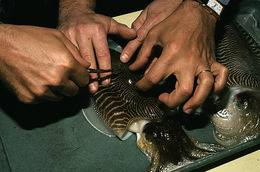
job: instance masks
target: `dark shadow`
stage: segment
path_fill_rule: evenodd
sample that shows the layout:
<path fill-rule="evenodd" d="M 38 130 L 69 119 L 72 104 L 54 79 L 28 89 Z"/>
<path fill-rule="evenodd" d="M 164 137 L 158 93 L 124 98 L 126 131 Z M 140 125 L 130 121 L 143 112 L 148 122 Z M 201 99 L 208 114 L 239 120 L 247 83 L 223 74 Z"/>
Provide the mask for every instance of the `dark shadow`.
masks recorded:
<path fill-rule="evenodd" d="M 85 88 L 80 90 L 80 92 L 75 97 L 69 98 L 65 98 L 59 102 L 48 102 L 36 104 L 25 104 L 21 102 L 13 95 L 6 89 L 0 84 L 0 96 L 1 94 L 0 103 L 0 108 L 23 128 L 28 130 L 33 129 L 38 127 L 42 127 L 56 122 L 63 119 L 77 114 L 83 107 L 87 107 L 89 104 L 89 98 L 90 96 L 88 92 Z"/>
<path fill-rule="evenodd" d="M 6 23 L 14 24 L 31 25 L 56 28 L 58 19 L 58 14 L 59 0 L 2 0 L 1 3 L 3 7 L 1 8 L 3 12 L 2 13 L 0 9 L 0 21 L 4 21 L 2 22 Z M 96 13 L 97 13 L 112 17 L 132 12 L 144 9 L 152 0 L 138 1 L 138 3 L 132 1 L 112 0 L 106 1 L 96 1 Z"/>

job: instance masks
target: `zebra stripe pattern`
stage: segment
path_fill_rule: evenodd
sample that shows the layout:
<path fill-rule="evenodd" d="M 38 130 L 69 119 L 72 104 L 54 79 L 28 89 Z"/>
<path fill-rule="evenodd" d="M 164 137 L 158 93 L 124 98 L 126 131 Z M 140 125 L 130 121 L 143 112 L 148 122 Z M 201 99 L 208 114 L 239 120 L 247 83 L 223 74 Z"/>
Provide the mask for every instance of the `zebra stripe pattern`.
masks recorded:
<path fill-rule="evenodd" d="M 110 50 L 112 61 L 112 67 L 114 72 L 111 77 L 111 82 L 109 85 L 105 86 L 100 85 L 99 89 L 93 96 L 94 104 L 96 105 L 96 109 L 99 113 L 108 126 L 111 127 L 117 136 L 122 139 L 127 132 L 128 127 L 137 120 L 141 119 L 154 120 L 159 119 L 163 116 L 163 111 L 159 108 L 160 104 L 157 97 L 142 95 L 142 93 L 138 92 L 135 84 L 139 77 L 133 73 L 128 70 L 128 65 L 121 63 L 119 59 L 120 53 Z"/>
<path fill-rule="evenodd" d="M 225 26 L 224 30 L 225 29 L 223 37 L 217 45 L 216 50 L 217 61 L 227 67 L 230 71 L 229 76 L 226 84 L 230 87 L 243 87 L 260 89 L 260 46 L 256 42 L 239 24 L 235 23 L 230 24 Z"/>
<path fill-rule="evenodd" d="M 105 86 L 100 85 L 99 89 L 93 96 L 95 107 L 96 110 L 109 127 L 111 127 L 117 136 L 122 139 L 127 132 L 128 127 L 134 122 L 140 119 L 149 120 L 156 120 L 161 119 L 164 113 L 160 107 L 160 103 L 158 100 L 157 95 L 153 96 L 149 94 L 144 95 L 137 90 L 135 84 L 140 78 L 138 75 L 128 70 L 128 65 L 121 63 L 119 59 L 120 54 L 114 50 L 110 50 L 111 56 L 113 73 L 111 76 L 111 82 L 109 85 Z M 259 46 L 247 32 L 242 27 L 234 23 L 225 26 L 224 34 L 221 40 L 216 45 L 216 51 L 217 61 L 219 62 L 228 68 L 230 72 L 227 83 L 228 87 L 241 87 L 260 88 L 260 50 Z"/>

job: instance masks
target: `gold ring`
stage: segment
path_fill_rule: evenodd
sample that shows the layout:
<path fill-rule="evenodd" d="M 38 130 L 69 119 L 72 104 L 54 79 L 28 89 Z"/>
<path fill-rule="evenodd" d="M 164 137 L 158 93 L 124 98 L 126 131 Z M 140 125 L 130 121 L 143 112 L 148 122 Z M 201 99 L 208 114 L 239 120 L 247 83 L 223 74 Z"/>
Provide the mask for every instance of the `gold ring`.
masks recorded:
<path fill-rule="evenodd" d="M 213 73 L 208 69 L 200 71 L 198 75 L 196 76 L 198 76 L 203 73 L 206 72 L 208 72 Z"/>

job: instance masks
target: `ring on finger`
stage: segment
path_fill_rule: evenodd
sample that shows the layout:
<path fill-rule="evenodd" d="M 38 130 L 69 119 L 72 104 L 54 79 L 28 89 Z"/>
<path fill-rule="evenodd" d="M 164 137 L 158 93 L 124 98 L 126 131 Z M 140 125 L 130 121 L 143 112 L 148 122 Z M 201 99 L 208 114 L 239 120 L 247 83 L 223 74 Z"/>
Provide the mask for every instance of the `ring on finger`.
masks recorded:
<path fill-rule="evenodd" d="M 201 74 L 205 72 L 208 72 L 213 73 L 208 69 L 204 70 L 203 70 L 198 73 L 197 77 Z"/>

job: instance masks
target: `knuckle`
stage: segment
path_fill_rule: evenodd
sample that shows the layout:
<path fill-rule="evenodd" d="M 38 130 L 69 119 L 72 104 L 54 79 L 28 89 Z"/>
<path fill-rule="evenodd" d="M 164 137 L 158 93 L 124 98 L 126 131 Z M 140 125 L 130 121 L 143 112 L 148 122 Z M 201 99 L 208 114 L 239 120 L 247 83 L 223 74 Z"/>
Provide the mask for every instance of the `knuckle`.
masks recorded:
<path fill-rule="evenodd" d="M 104 61 L 107 61 L 108 63 L 110 56 L 110 55 L 109 51 L 103 50 L 96 52 L 97 56 L 97 59 Z"/>
<path fill-rule="evenodd" d="M 138 27 L 139 23 L 135 22 L 133 22 L 131 26 L 134 30 L 138 30 Z"/>
<path fill-rule="evenodd" d="M 145 35 L 143 31 L 138 31 L 137 34 L 136 40 L 139 42 L 143 42 L 144 38 L 145 40 Z"/>
<path fill-rule="evenodd" d="M 65 53 L 61 56 L 63 57 L 58 63 L 60 64 L 57 64 L 58 68 L 60 67 L 60 69 L 57 69 L 62 71 L 64 70 L 73 68 L 74 64 L 74 60 L 71 56 L 71 54 L 67 53 Z"/>
<path fill-rule="evenodd" d="M 152 30 L 150 31 L 149 31 L 147 35 L 147 39 L 148 41 L 152 41 L 152 42 L 156 40 L 157 36 L 158 35 L 156 31 Z"/>
<path fill-rule="evenodd" d="M 191 84 L 185 84 L 187 85 L 182 85 L 184 86 L 180 87 L 180 91 L 182 95 L 186 97 L 190 96 L 193 92 L 193 86 L 189 85 Z"/>
<path fill-rule="evenodd" d="M 31 104 L 35 102 L 36 101 L 36 97 L 34 95 L 30 94 L 31 95 L 18 95 L 18 99 L 22 102 L 27 104 Z"/>
<path fill-rule="evenodd" d="M 213 85 L 214 83 L 214 79 L 211 74 L 209 75 L 205 75 L 204 79 L 203 77 L 204 84 L 208 85 L 209 86 Z"/>
<path fill-rule="evenodd" d="M 156 76 L 157 75 L 151 74 L 147 74 L 146 77 L 147 81 L 153 85 L 157 84 L 158 80 Z"/>
<path fill-rule="evenodd" d="M 102 34 L 103 32 L 104 34 L 104 28 L 102 24 L 97 23 L 97 25 L 96 23 L 93 27 L 93 31 L 98 35 Z"/>
<path fill-rule="evenodd" d="M 91 56 L 88 51 L 81 51 L 81 54 L 82 58 L 87 60 L 88 62 L 91 58 Z"/>
<path fill-rule="evenodd" d="M 108 59 L 110 55 L 111 54 L 107 51 L 102 51 L 97 53 L 97 58 L 100 59 Z"/>
<path fill-rule="evenodd" d="M 177 54 L 179 52 L 180 46 L 176 41 L 173 41 L 169 43 L 166 45 L 167 48 L 171 50 L 172 54 Z"/>
<path fill-rule="evenodd" d="M 47 88 L 43 86 L 42 87 L 38 87 L 33 90 L 33 92 L 35 96 L 33 97 L 41 97 L 45 95 L 47 91 Z"/>
<path fill-rule="evenodd" d="M 56 77 L 50 77 L 49 80 L 49 84 L 47 85 L 54 86 L 61 86 L 63 84 L 63 80 L 62 76 L 64 75 L 60 74 L 62 75 L 57 74 Z"/>
<path fill-rule="evenodd" d="M 229 75 L 229 71 L 228 68 L 224 67 L 223 66 L 223 70 L 222 68 L 224 76 L 228 76 Z"/>
<path fill-rule="evenodd" d="M 85 27 L 85 24 L 77 24 L 75 28 L 76 32 L 80 33 L 80 34 L 84 33 L 86 25 Z"/>

